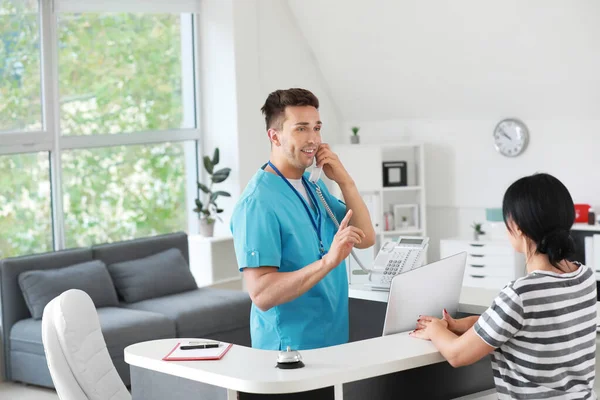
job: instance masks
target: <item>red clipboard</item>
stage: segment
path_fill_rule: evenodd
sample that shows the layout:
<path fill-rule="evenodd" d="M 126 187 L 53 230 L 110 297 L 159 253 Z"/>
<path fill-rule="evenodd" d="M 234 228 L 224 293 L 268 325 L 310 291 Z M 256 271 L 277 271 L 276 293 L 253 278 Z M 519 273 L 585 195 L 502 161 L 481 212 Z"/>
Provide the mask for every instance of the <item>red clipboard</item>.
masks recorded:
<path fill-rule="evenodd" d="M 216 349 L 202 349 L 192 350 L 178 351 L 181 341 L 174 346 L 174 348 L 161 360 L 166 361 L 186 361 L 209 360 L 220 360 L 229 350 L 233 345 L 233 344 L 222 343 L 223 346 Z M 183 351 L 191 356 L 182 356 Z"/>

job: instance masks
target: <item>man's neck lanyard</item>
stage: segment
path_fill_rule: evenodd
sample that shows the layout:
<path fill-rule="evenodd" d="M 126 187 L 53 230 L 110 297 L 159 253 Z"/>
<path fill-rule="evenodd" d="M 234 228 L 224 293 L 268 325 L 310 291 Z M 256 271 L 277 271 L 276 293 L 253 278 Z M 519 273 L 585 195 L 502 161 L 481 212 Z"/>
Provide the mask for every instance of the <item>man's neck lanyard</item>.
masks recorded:
<path fill-rule="evenodd" d="M 301 179 L 304 186 L 315 208 L 317 215 L 316 222 L 312 213 L 309 209 L 301 194 L 296 189 L 283 175 L 274 164 L 272 164 L 269 160 L 268 164 L 284 181 L 293 191 L 297 196 L 304 207 L 307 214 L 310 220 L 317 235 L 319 242 L 319 249 L 321 258 L 326 254 L 321 237 L 320 227 L 321 223 L 321 214 L 315 197 L 313 193 L 311 192 L 304 176 L 303 175 Z"/>

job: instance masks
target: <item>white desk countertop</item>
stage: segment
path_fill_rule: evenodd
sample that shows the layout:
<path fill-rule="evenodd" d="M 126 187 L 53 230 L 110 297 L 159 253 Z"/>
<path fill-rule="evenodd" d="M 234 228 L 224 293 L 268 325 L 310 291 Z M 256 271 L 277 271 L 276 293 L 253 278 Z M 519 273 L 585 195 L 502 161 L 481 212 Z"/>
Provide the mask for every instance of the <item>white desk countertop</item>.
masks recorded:
<path fill-rule="evenodd" d="M 179 342 L 194 339 L 168 339 L 145 342 L 128 346 L 125 350 L 125 361 L 130 365 L 242 392 L 268 394 L 301 392 L 345 383 L 442 362 L 444 359 L 431 342 L 412 338 L 406 332 L 336 346 L 313 350 L 304 350 L 300 352 L 307 367 L 293 370 L 282 370 L 275 367 L 278 352 L 255 349 L 234 345 L 220 361 L 199 361 L 173 362 L 161 361 L 163 357 Z M 464 312 L 481 313 L 490 305 L 497 291 L 487 289 L 462 287 L 460 309 Z"/>
<path fill-rule="evenodd" d="M 130 365 L 242 392 L 268 394 L 301 392 L 351 382 L 440 362 L 444 359 L 430 342 L 410 337 L 407 332 L 382 337 L 314 350 L 304 350 L 300 352 L 306 366 L 300 369 L 284 370 L 275 368 L 278 352 L 248 348 L 234 345 L 220 361 L 188 361 L 178 362 L 161 360 L 178 342 L 195 339 L 168 339 L 145 342 L 128 346 L 125 350 L 125 361 Z"/>
<path fill-rule="evenodd" d="M 369 378 L 440 362 L 444 359 L 430 342 L 412 338 L 406 333 L 402 333 L 313 350 L 302 350 L 301 354 L 306 367 L 294 370 L 283 370 L 275 368 L 278 352 L 255 349 L 234 345 L 220 362 L 203 361 L 191 362 L 166 362 L 161 359 L 179 342 L 191 339 L 167 339 L 140 343 L 129 346 L 125 350 L 125 361 L 131 365 L 188 379 L 242 392 L 267 394 L 300 392 Z M 463 288 L 461 295 L 461 310 L 469 312 L 480 312 L 488 308 L 497 291 L 474 288 Z M 350 296 L 374 301 L 387 301 L 387 292 L 379 292 L 364 288 L 353 287 Z"/>

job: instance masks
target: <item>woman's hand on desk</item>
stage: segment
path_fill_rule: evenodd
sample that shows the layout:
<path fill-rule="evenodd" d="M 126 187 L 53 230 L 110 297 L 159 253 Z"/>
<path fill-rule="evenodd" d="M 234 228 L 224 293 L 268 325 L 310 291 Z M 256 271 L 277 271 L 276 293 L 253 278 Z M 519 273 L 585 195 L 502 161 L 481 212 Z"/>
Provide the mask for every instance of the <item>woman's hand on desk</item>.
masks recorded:
<path fill-rule="evenodd" d="M 417 325 L 415 330 L 410 333 L 410 336 L 426 340 L 431 340 L 431 337 L 434 331 L 439 330 L 448 330 L 448 321 L 446 320 L 428 316 L 421 316 L 417 321 Z"/>
<path fill-rule="evenodd" d="M 475 323 L 479 317 L 477 316 L 471 316 L 459 319 L 454 319 L 444 308 L 442 320 L 447 322 L 447 329 L 453 333 L 459 336 L 463 334 L 471 328 Z M 436 317 L 424 316 L 419 319 L 430 319 Z M 417 329 L 419 329 L 419 323 L 417 323 Z"/>

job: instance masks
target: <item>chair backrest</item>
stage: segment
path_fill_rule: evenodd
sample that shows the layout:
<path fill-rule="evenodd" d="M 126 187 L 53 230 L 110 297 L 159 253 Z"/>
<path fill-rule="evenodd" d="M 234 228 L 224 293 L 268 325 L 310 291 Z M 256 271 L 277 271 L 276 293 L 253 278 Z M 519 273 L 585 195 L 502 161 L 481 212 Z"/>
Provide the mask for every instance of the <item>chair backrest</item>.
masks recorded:
<path fill-rule="evenodd" d="M 42 337 L 49 369 L 60 400 L 131 400 L 131 396 L 119 376 L 109 355 L 100 327 L 98 316 L 91 298 L 84 291 L 73 289 L 65 292 L 50 302 L 44 310 L 42 325 Z"/>

